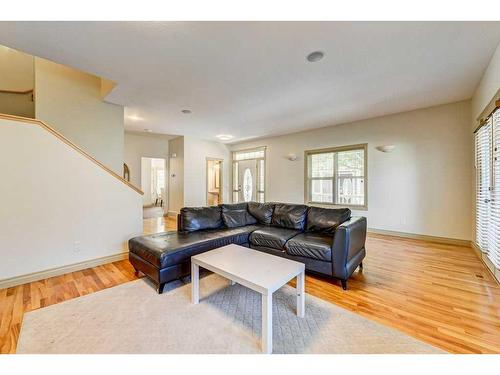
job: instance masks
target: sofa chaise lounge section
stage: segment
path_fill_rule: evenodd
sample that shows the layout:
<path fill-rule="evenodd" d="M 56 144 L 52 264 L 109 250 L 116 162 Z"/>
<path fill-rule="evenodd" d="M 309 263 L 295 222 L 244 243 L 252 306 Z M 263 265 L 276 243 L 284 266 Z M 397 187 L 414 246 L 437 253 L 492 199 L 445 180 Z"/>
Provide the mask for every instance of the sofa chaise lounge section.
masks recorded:
<path fill-rule="evenodd" d="M 178 217 L 178 230 L 150 235 L 136 237 L 129 240 L 129 258 L 136 271 L 140 271 L 150 278 L 157 286 L 158 293 L 162 293 L 165 283 L 189 275 L 191 256 L 229 244 L 237 244 L 304 263 L 308 272 L 340 280 L 344 290 L 347 289 L 347 281 L 357 267 L 362 267 L 362 261 L 366 254 L 365 246 L 367 222 L 365 217 L 351 217 L 350 209 L 331 209 L 280 203 L 250 203 L 227 204 L 211 207 L 183 207 Z"/>

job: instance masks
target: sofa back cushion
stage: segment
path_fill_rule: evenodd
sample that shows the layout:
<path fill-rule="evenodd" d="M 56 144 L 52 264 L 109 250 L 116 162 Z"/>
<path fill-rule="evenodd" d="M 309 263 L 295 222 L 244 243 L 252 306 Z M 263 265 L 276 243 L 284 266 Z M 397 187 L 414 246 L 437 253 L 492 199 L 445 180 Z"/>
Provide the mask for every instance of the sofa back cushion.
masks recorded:
<path fill-rule="evenodd" d="M 307 219 L 307 225 L 306 229 L 310 232 L 321 232 L 326 234 L 333 235 L 337 227 L 344 222 L 350 219 L 351 215 L 351 210 L 347 208 L 336 209 L 332 209 L 315 207 L 310 207 L 308 212 Z"/>
<path fill-rule="evenodd" d="M 206 229 L 213 229 L 220 228 L 223 224 L 221 212 L 221 207 L 217 207 L 185 207 L 180 210 L 180 231 L 189 232 Z"/>
<path fill-rule="evenodd" d="M 275 226 L 291 229 L 299 230 L 303 230 L 305 226 L 308 207 L 305 205 L 298 205 L 290 204 L 276 203 L 273 214 L 271 224 Z"/>
<path fill-rule="evenodd" d="M 230 228 L 256 224 L 258 220 L 250 214 L 247 209 L 248 205 L 245 201 L 245 203 L 229 204 L 221 204 L 222 214 L 222 219 L 225 225 Z"/>
<path fill-rule="evenodd" d="M 247 210 L 248 208 L 248 203 L 246 202 L 240 202 L 242 203 L 237 203 L 227 204 L 225 203 L 220 205 L 220 206 L 223 212 L 225 209 L 226 211 L 231 210 Z"/>
<path fill-rule="evenodd" d="M 259 223 L 267 225 L 271 224 L 271 221 L 274 209 L 274 204 L 270 203 L 266 203 L 248 202 L 248 210 L 251 215 L 256 218 Z"/>

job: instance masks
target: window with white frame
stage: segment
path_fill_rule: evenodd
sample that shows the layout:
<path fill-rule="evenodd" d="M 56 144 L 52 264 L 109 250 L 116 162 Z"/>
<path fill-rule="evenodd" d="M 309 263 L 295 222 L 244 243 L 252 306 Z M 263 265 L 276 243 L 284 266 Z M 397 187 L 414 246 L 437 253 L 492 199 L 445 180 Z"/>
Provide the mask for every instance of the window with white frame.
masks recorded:
<path fill-rule="evenodd" d="M 336 205 L 363 209 L 367 207 L 367 187 L 366 180 L 367 144 L 339 147 L 327 149 L 305 151 L 306 161 L 305 165 L 306 171 L 306 202 L 312 204 L 317 204 Z"/>

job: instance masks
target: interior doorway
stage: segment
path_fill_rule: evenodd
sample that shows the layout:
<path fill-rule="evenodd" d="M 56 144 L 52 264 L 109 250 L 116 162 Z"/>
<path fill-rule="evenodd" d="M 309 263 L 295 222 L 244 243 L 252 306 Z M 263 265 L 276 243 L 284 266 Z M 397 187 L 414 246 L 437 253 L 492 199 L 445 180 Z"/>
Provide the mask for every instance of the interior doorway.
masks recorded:
<path fill-rule="evenodd" d="M 144 216 L 145 218 L 156 217 L 160 217 L 164 215 L 166 203 L 166 160 L 162 158 L 157 158 L 141 157 L 141 188 L 144 193 L 143 198 Z"/>
<path fill-rule="evenodd" d="M 207 206 L 215 206 L 223 203 L 222 198 L 222 170 L 223 160 L 221 159 L 207 158 L 206 164 L 207 184 Z"/>

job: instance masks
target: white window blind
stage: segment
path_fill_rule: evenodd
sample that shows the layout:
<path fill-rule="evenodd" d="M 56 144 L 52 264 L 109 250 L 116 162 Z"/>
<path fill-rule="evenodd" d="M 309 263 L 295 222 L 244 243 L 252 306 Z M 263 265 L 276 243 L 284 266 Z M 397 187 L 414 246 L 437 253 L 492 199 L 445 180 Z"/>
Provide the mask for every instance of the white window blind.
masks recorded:
<path fill-rule="evenodd" d="M 491 171 L 491 124 L 485 124 L 475 132 L 475 156 L 476 178 L 476 244 L 482 252 L 488 253 L 488 236 L 490 212 L 490 199 Z"/>
<path fill-rule="evenodd" d="M 496 111 L 489 117 L 484 125 L 475 132 L 475 156 L 476 178 L 476 244 L 498 270 L 500 267 L 500 111 Z"/>
<path fill-rule="evenodd" d="M 488 257 L 498 270 L 500 267 L 500 112 L 496 111 L 489 119 L 491 123 L 493 136 L 492 165 L 492 185 L 490 191 L 490 215 L 488 237 Z"/>

